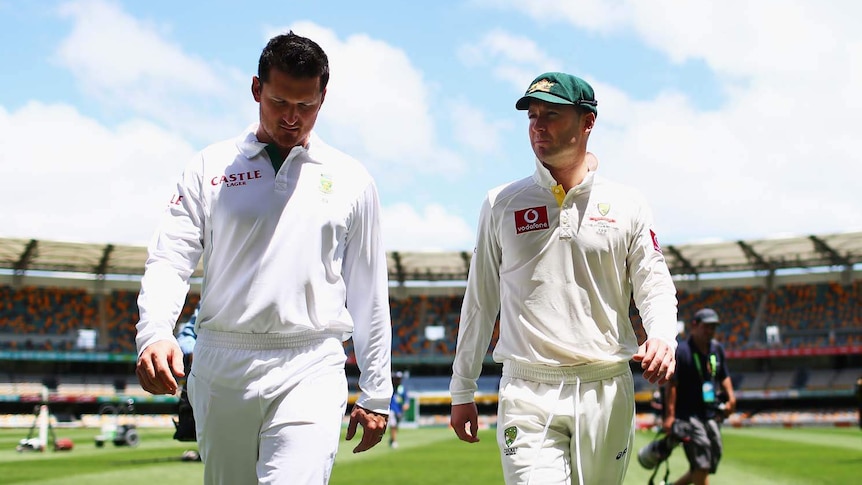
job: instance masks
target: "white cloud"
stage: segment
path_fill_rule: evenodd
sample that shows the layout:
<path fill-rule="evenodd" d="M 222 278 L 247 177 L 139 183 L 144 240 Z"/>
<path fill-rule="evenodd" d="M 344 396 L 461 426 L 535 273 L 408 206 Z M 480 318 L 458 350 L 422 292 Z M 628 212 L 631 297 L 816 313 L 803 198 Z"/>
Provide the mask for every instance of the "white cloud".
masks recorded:
<path fill-rule="evenodd" d="M 473 247 L 475 235 L 473 229 L 461 218 L 448 212 L 445 208 L 438 204 L 430 204 L 424 207 L 421 212 L 417 212 L 415 208 L 407 204 L 400 203 L 384 207 L 382 219 L 383 233 L 383 240 L 387 250 L 410 251 L 445 251 L 460 250 Z"/>
<path fill-rule="evenodd" d="M 516 92 L 523 92 L 530 81 L 542 72 L 559 70 L 562 64 L 541 49 L 536 42 L 524 36 L 511 34 L 500 29 L 495 29 L 485 34 L 480 40 L 474 43 L 465 45 L 459 48 L 457 54 L 462 63 L 470 67 L 483 67 L 491 65 L 493 76 L 510 84 Z"/>
<path fill-rule="evenodd" d="M 819 63 L 828 63 L 848 56 L 843 47 L 848 35 L 858 38 L 856 22 L 847 22 L 851 18 L 860 18 L 862 8 L 859 3 L 843 2 L 826 2 L 818 3 L 801 0 L 765 0 L 754 2 L 743 0 L 732 0 L 719 3 L 703 0 L 691 1 L 660 0 L 653 2 L 628 1 L 632 26 L 649 44 L 666 53 L 677 62 L 701 58 L 718 73 L 737 76 L 766 76 L 802 74 L 811 73 L 811 68 Z"/>
<path fill-rule="evenodd" d="M 167 39 L 163 28 L 132 17 L 113 4 L 100 0 L 83 0 L 64 4 L 59 10 L 60 15 L 73 21 L 71 33 L 63 40 L 56 52 L 56 63 L 70 70 L 85 93 L 108 107 L 123 113 L 131 112 L 151 119 L 180 132 L 206 140 L 233 135 L 247 123 L 248 117 L 238 123 L 239 114 L 252 113 L 253 102 L 248 90 L 251 76 L 241 75 L 237 70 L 186 54 L 181 47 Z"/>
<path fill-rule="evenodd" d="M 734 0 L 727 2 L 664 0 L 655 2 L 623 1 L 610 4 L 609 10 L 594 16 L 574 14 L 574 9 L 596 9 L 596 2 L 518 2 L 501 0 L 482 3 L 521 12 L 543 22 L 564 22 L 596 32 L 633 32 L 673 62 L 702 61 L 712 70 L 725 94 L 725 103 L 715 110 L 697 110 L 683 93 L 668 91 L 656 93 L 652 99 L 636 100 L 600 79 L 586 78 L 595 86 L 601 114 L 590 145 L 602 161 L 600 170 L 611 177 L 637 185 L 647 193 L 660 222 L 678 221 L 666 228 L 676 242 L 713 237 L 758 237 L 773 233 L 802 234 L 862 227 L 862 202 L 856 186 L 862 177 L 862 164 L 857 163 L 862 146 L 857 132 L 862 123 L 862 71 L 862 32 L 853 20 L 862 14 L 862 5 L 854 2 L 822 3 L 776 0 L 757 2 Z"/>
<path fill-rule="evenodd" d="M 849 154 L 840 153 L 842 148 L 817 142 L 823 137 L 809 138 L 804 116 L 779 119 L 763 116 L 754 99 L 749 105 L 712 112 L 698 112 L 680 94 L 666 94 L 646 102 L 617 98 L 618 106 L 627 116 L 609 120 L 603 125 L 601 116 L 591 145 L 602 161 L 600 171 L 609 177 L 635 185 L 647 194 L 667 241 L 681 242 L 708 237 L 760 237 L 776 232 L 803 234 L 862 227 L 862 208 L 853 186 L 862 176 L 862 166 L 845 164 Z"/>
<path fill-rule="evenodd" d="M 0 195 L 4 207 L 15 207 L 4 219 L 4 236 L 142 244 L 150 237 L 173 183 L 195 149 L 184 138 L 196 138 L 201 144 L 235 134 L 238 127 L 254 118 L 241 115 L 256 108 L 243 81 L 242 97 L 235 96 L 235 71 L 184 53 L 180 46 L 166 39 L 163 28 L 134 18 L 110 3 L 88 0 L 64 4 L 59 13 L 72 20 L 72 30 L 57 49 L 56 62 L 70 70 L 85 93 L 128 118 L 111 129 L 71 107 L 33 102 L 11 114 L 0 109 L 0 143 L 11 148 L 1 154 L 4 172 L 17 174 L 21 182 Z M 318 41 L 329 53 L 333 74 L 321 122 L 333 132 L 340 148 L 354 141 L 365 162 L 399 173 L 437 172 L 453 178 L 464 169 L 464 162 L 454 150 L 439 148 L 429 107 L 429 87 L 403 51 L 360 34 L 341 41 L 333 32 L 311 23 L 296 23 L 291 28 Z M 437 206 L 428 206 L 421 215 L 404 205 L 390 212 L 395 244 L 412 250 L 418 246 L 447 248 L 469 246 L 472 232 L 464 222 Z M 52 133 L 51 144 L 44 143 L 44 133 Z"/>
<path fill-rule="evenodd" d="M 564 0 L 533 0 L 529 1 L 517 0 L 472 0 L 475 5 L 519 11 L 539 22 L 549 22 L 562 21 L 585 29 L 601 31 L 610 31 L 625 23 L 628 15 L 624 4 L 629 2 L 618 0 L 580 0 L 576 1 Z M 650 5 L 650 2 L 643 2 Z"/>
<path fill-rule="evenodd" d="M 705 111 L 684 93 L 667 90 L 637 100 L 607 80 L 584 73 L 599 95 L 600 115 L 590 148 L 600 157 L 600 173 L 641 188 L 653 205 L 665 244 L 712 238 L 761 237 L 774 233 L 797 234 L 862 229 L 862 204 L 857 185 L 862 176 L 860 127 L 862 122 L 862 32 L 856 25 L 862 4 L 842 1 L 814 3 L 797 0 L 732 1 L 678 0 L 554 1 L 476 0 L 535 20 L 541 28 L 573 25 L 578 29 L 635 39 L 664 54 L 671 63 L 701 63 L 712 71 L 724 96 L 723 105 Z M 172 182 L 195 147 L 233 134 L 258 115 L 248 88 L 251 74 L 186 51 L 170 34 L 183 26 L 163 25 L 131 16 L 113 4 L 97 0 L 66 2 L 58 11 L 72 26 L 55 53 L 55 63 L 71 72 L 88 99 L 96 99 L 116 123 L 96 120 L 82 108 L 33 102 L 14 110 L 0 105 L 0 169 L 16 178 L 0 195 L 4 209 L 2 230 L 7 236 L 140 243 L 148 239 Z M 437 72 L 424 72 L 403 48 L 366 34 L 339 34 L 312 22 L 298 22 L 289 27 L 318 41 L 329 54 L 334 74 L 318 127 L 326 139 L 369 165 L 383 193 L 410 194 L 410 206 L 385 197 L 386 247 L 405 250 L 471 248 L 475 232 L 452 210 L 439 205 L 421 205 L 427 200 L 454 200 L 461 194 L 441 195 L 438 176 L 461 180 L 487 176 L 474 159 L 466 166 L 464 153 L 495 155 L 495 177 L 510 163 L 523 175 L 523 159 L 515 163 L 505 157 L 526 146 L 526 136 L 515 146 L 506 137 L 519 129 L 491 116 L 500 105 L 496 92 L 492 111 L 481 112 L 481 100 L 449 98 L 436 81 Z M 511 86 L 512 101 L 539 71 L 571 69 L 528 37 L 494 29 L 458 51 L 459 61 Z"/>
<path fill-rule="evenodd" d="M 431 115 L 429 88 L 423 74 L 412 62 L 404 51 L 364 34 L 356 34 L 342 39 L 331 30 L 310 22 L 297 22 L 285 28 L 270 29 L 268 36 L 292 30 L 317 42 L 326 52 L 330 62 L 331 75 L 325 103 L 318 122 L 320 129 L 331 133 L 340 148 L 360 158 L 377 172 L 393 170 L 400 175 L 432 172 L 447 173 L 454 176 L 464 171 L 464 161 L 454 152 L 440 149 L 434 120 Z"/>
<path fill-rule="evenodd" d="M 172 184 L 194 152 L 184 140 L 150 123 L 135 121 L 108 128 L 65 105 L 48 105 L 32 102 L 12 114 L 0 108 L 0 144 L 4 149 L 0 154 L 0 172 L 14 175 L 15 181 L 0 191 L 0 206 L 5 207 L 1 229 L 4 237 L 39 238 L 70 241 L 145 244 L 155 229 L 160 212 L 169 200 Z"/>
<path fill-rule="evenodd" d="M 497 154 L 501 152 L 504 145 L 502 136 L 513 128 L 513 123 L 507 120 L 490 120 L 485 112 L 471 105 L 466 100 L 460 99 L 450 103 L 449 116 L 454 138 L 465 147 L 481 154 Z"/>

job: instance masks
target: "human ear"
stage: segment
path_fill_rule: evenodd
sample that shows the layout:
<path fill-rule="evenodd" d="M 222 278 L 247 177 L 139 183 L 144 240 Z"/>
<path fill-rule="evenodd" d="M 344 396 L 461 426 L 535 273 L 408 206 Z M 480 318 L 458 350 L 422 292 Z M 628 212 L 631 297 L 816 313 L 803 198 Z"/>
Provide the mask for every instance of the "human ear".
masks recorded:
<path fill-rule="evenodd" d="M 260 80 L 257 76 L 253 76 L 251 88 L 252 93 L 254 98 L 256 102 L 261 102 L 261 84 Z"/>

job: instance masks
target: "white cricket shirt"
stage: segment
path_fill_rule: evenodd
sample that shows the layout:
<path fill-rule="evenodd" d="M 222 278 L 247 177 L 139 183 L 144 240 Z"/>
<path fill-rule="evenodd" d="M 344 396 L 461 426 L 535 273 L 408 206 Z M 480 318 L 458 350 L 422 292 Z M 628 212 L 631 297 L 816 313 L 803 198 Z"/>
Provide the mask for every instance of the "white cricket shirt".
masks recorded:
<path fill-rule="evenodd" d="M 136 341 L 139 355 L 150 343 L 174 338 L 173 331 L 189 288 L 189 279 L 201 256 L 205 266 L 197 328 L 224 332 L 271 333 L 303 335 L 330 334 L 353 337 L 357 363 L 361 372 L 359 406 L 378 412 L 387 412 L 391 393 L 390 363 L 391 337 L 386 256 L 380 239 L 379 202 L 373 178 L 358 161 L 331 147 L 312 134 L 308 148 L 294 147 L 276 174 L 264 146 L 255 136 L 257 125 L 252 125 L 237 139 L 214 144 L 199 152 L 186 168 L 151 244 L 138 302 L 140 313 Z"/>
<path fill-rule="evenodd" d="M 533 176 L 490 190 L 480 212 L 477 242 L 471 265 L 462 309 L 450 390 L 453 404 L 471 403 L 499 311 L 501 332 L 492 356 L 496 362 L 511 361 L 552 366 L 570 366 L 599 361 L 617 362 L 630 360 L 637 350 L 637 339 L 628 316 L 632 294 L 649 338 L 659 338 L 675 349 L 677 329 L 677 304 L 675 287 L 654 233 L 652 215 L 644 199 L 633 189 L 611 182 L 590 171 L 583 182 L 566 193 L 539 161 Z"/>

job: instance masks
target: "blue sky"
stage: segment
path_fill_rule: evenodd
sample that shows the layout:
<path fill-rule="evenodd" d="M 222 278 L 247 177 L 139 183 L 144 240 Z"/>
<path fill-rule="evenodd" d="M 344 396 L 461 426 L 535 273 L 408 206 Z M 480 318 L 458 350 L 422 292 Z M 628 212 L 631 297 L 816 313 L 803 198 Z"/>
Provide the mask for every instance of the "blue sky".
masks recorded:
<path fill-rule="evenodd" d="M 389 250 L 470 250 L 473 244 L 479 207 L 488 188 L 530 175 L 534 167 L 525 114 L 513 105 L 535 76 L 550 69 L 571 72 L 590 81 L 597 93 L 599 116 L 588 147 L 599 157 L 601 174 L 642 191 L 651 203 L 663 244 L 862 231 L 862 159 L 862 32 L 855 23 L 862 15 L 862 3 L 852 1 L 748 0 L 621 0 L 313 1 L 208 2 L 79 0 L 57 1 L 0 0 L 0 160 L 5 188 L 0 193 L 0 237 L 145 245 L 182 169 L 194 152 L 214 141 L 234 136 L 257 119 L 257 108 L 249 89 L 261 48 L 271 36 L 289 29 L 318 41 L 330 56 L 332 79 L 316 130 L 324 139 L 366 163 L 377 181 L 383 206 L 384 239 Z"/>

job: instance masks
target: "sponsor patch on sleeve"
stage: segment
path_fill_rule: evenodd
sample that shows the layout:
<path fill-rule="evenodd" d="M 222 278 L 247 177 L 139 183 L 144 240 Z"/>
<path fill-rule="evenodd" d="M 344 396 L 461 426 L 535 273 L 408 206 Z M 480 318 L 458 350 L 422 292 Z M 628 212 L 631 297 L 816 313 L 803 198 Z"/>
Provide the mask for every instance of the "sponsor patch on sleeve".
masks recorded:
<path fill-rule="evenodd" d="M 662 252 L 656 233 L 651 229 L 650 228 L 650 233 L 654 249 L 658 252 L 660 253 Z"/>
<path fill-rule="evenodd" d="M 539 230 L 544 230 L 549 228 L 549 222 L 547 210 L 546 206 L 539 206 L 515 211 L 514 215 L 515 222 L 516 234 L 521 234 L 527 232 Z"/>

